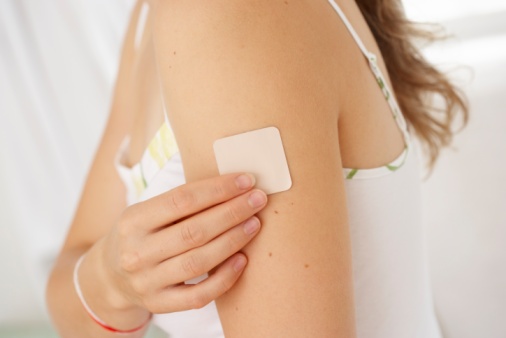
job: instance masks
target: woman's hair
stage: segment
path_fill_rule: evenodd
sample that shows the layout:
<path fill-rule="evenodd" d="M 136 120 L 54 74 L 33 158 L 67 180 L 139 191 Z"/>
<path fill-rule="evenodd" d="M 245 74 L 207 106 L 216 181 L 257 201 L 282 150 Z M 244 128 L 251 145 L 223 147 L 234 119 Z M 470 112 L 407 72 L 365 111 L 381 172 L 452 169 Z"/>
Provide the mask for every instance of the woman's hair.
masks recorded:
<path fill-rule="evenodd" d="M 366 20 L 375 37 L 385 61 L 391 81 L 401 109 L 407 121 L 414 129 L 422 144 L 429 154 L 429 169 L 432 170 L 437 159 L 441 148 L 450 144 L 453 138 L 451 127 L 453 120 L 460 111 L 463 116 L 463 124 L 461 130 L 467 125 L 469 114 L 466 99 L 462 91 L 454 86 L 445 75 L 428 62 L 422 55 L 414 43 L 414 39 L 423 39 L 427 41 L 432 41 L 436 39 L 434 34 L 418 27 L 412 22 L 407 20 L 400 0 L 355 0 Z M 433 100 L 437 96 L 442 99 L 442 107 L 436 107 Z"/>

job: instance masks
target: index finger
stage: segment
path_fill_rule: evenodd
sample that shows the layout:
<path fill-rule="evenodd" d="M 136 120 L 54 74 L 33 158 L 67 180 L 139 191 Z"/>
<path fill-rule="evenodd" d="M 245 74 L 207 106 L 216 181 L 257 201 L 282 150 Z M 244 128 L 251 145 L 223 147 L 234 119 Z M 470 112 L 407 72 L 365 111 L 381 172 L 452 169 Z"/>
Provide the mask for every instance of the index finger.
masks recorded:
<path fill-rule="evenodd" d="M 135 204 L 130 207 L 128 211 L 131 215 L 132 221 L 144 225 L 146 230 L 152 231 L 158 228 L 174 222 L 180 219 L 191 215 L 220 203 L 224 202 L 251 189 L 255 183 L 255 177 L 250 173 L 241 172 L 243 173 L 230 173 L 184 184 L 144 201 Z"/>

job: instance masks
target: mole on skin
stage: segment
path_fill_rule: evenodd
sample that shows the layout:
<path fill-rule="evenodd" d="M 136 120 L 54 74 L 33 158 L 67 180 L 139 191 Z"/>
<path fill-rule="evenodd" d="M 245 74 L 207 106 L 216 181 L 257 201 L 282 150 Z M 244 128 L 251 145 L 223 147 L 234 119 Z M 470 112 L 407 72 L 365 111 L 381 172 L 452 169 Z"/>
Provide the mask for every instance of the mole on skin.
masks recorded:
<path fill-rule="evenodd" d="M 278 214 L 278 211 L 276 210 L 273 211 L 277 214 Z"/>
<path fill-rule="evenodd" d="M 272 255 L 272 252 L 269 252 L 269 257 L 273 256 Z"/>
<path fill-rule="evenodd" d="M 307 264 L 305 264 L 305 268 L 308 268 L 310 266 Z"/>

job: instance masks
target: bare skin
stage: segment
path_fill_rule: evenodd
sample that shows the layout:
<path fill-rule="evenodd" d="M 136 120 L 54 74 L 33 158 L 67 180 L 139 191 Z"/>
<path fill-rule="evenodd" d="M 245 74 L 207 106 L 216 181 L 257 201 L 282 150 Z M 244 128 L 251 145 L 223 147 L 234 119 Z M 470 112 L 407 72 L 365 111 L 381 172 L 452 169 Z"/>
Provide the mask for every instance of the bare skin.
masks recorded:
<path fill-rule="evenodd" d="M 151 313 L 165 313 L 199 308 L 223 294 L 237 281 L 247 263 L 246 256 L 239 252 L 260 230 L 260 221 L 253 215 L 266 205 L 266 193 L 254 188 L 254 177 L 247 175 L 237 181 L 240 173 L 218 176 L 183 185 L 140 203 L 127 207 L 125 201 L 125 190 L 112 164 L 112 159 L 123 136 L 140 120 L 145 120 L 144 127 L 153 123 L 153 116 L 159 106 L 147 103 L 155 90 L 139 91 L 139 95 L 131 95 L 137 88 L 130 87 L 130 81 L 154 88 L 153 68 L 146 48 L 150 33 L 148 29 L 137 53 L 133 47 L 134 30 L 140 2 L 135 8 L 126 38 L 112 107 L 108 123 L 87 179 L 79 205 L 66 240 L 51 274 L 47 289 L 47 302 L 54 324 L 62 337 L 112 337 L 116 335 L 105 330 L 90 319 L 76 295 L 72 281 L 72 272 L 78 258 L 86 252 L 77 276 L 86 302 L 100 318 L 113 327 L 124 330 L 134 328 L 146 321 Z M 203 274 L 213 268 L 217 269 L 213 275 L 197 285 L 186 285 L 182 282 Z M 133 149 L 142 141 L 142 130 L 132 130 L 134 136 Z M 252 206 L 250 196 L 255 190 L 260 197 L 255 199 L 259 204 Z M 144 329 L 125 336 L 143 337 Z M 245 226 L 247 219 L 253 219 L 256 226 Z M 144 114 L 152 115 L 149 119 Z"/>
<path fill-rule="evenodd" d="M 155 43 L 147 29 L 137 52 L 132 48 L 141 1 L 137 5 L 126 39 L 112 107 L 108 123 L 91 169 L 72 226 L 49 281 L 47 296 L 50 313 L 62 337 L 114 337 L 95 324 L 84 311 L 74 291 L 71 278 L 75 262 L 84 252 L 88 252 L 80 269 L 79 276 L 85 298 L 98 315 L 113 326 L 124 329 L 135 327 L 146 320 L 150 312 L 163 313 L 201 307 L 231 289 L 237 282 L 242 271 L 236 272 L 233 268 L 234 260 L 245 255 L 237 252 L 248 244 L 258 232 L 248 235 L 242 230 L 242 222 L 258 212 L 263 225 L 270 222 L 274 213 L 285 223 L 273 225 L 264 239 L 248 249 L 258 259 L 265 248 L 279 243 L 284 233 L 283 224 L 295 228 L 294 237 L 303 238 L 303 227 L 295 225 L 295 217 L 309 225 L 311 205 L 292 210 L 281 195 L 275 196 L 272 210 L 248 207 L 247 197 L 252 188 L 242 191 L 233 189 L 234 175 L 210 178 L 215 175 L 208 154 L 199 154 L 199 161 L 206 164 L 207 172 L 197 170 L 190 156 L 188 178 L 190 183 L 161 196 L 127 208 L 124 200 L 125 190 L 112 164 L 112 159 L 125 135 L 131 132 L 132 140 L 128 156 L 130 165 L 138 161 L 149 141 L 164 120 L 153 65 Z M 337 59 L 331 68 L 337 75 L 328 81 L 338 89 L 340 102 L 326 118 L 329 126 L 336 125 L 335 143 L 322 148 L 336 152 L 316 155 L 333 159 L 333 173 L 321 172 L 331 178 L 340 174 L 338 166 L 366 168 L 377 167 L 396 157 L 403 149 L 402 137 L 377 86 L 368 69 L 358 62 L 361 56 L 333 11 L 323 2 L 310 5 L 321 18 L 316 35 L 328 42 L 327 61 Z M 351 293 L 349 248 L 345 209 L 339 209 L 338 218 L 331 221 L 339 226 L 340 236 L 338 240 L 321 231 L 320 235 L 328 247 L 339 245 L 341 251 L 321 250 L 343 258 L 338 268 L 333 268 L 331 278 L 342 278 L 342 294 L 347 297 L 338 307 L 343 314 L 342 326 L 345 337 L 354 336 Z M 245 323 L 231 323 L 234 316 L 234 301 L 244 299 L 244 307 L 254 304 L 252 290 L 255 279 L 266 275 L 268 265 L 255 263 L 255 269 L 240 287 L 231 292 L 218 303 L 220 314 L 228 323 L 229 332 L 240 332 Z M 354 3 L 339 3 L 370 50 L 380 55 L 371 33 Z M 299 146 L 299 141 L 288 134 L 286 145 L 295 173 L 304 171 L 302 161 L 305 154 L 291 151 Z M 328 189 L 328 184 L 319 184 L 321 191 L 309 185 L 292 189 L 290 199 L 302 198 L 304 191 L 314 191 L 314 200 Z M 206 284 L 189 288 L 180 282 L 216 268 Z M 329 193 L 325 200 L 343 206 L 342 190 Z M 313 262 L 304 263 L 303 268 L 311 267 L 311 271 L 324 271 L 324 267 L 319 265 L 320 257 L 315 256 Z M 279 122 L 286 133 L 301 134 L 280 118 Z M 168 241 L 174 244 L 161 252 L 150 249 Z M 205 226 L 210 218 L 219 227 L 211 234 Z M 148 222 L 138 220 L 154 214 L 159 215 Z M 267 333 L 277 324 L 265 321 Z M 139 331 L 130 337 L 142 337 L 145 331 Z M 184 127 L 176 125 L 180 135 L 184 135 Z M 189 198 L 204 194 L 205 200 Z M 282 276 L 293 276 L 293 272 L 287 270 Z M 380 67 L 387 73 L 380 56 Z M 269 252 L 269 257 L 278 257 L 277 253 Z M 206 261 L 196 257 L 213 257 Z M 258 121 L 251 119 L 249 128 Z M 163 274 L 167 270 L 171 271 L 170 277 Z M 216 136 L 224 132 L 216 128 Z M 358 70 L 350 76 L 349 69 Z M 329 75 L 328 68 L 320 71 Z M 325 101 L 330 108 L 332 99 Z M 199 143 L 195 149 L 204 149 Z M 340 151 L 339 157 L 331 157 Z M 331 42 L 348 41 L 341 44 Z"/>
<path fill-rule="evenodd" d="M 280 130 L 293 182 L 291 189 L 269 196 L 269 205 L 257 214 L 262 222 L 262 231 L 244 250 L 249 259 L 248 268 L 231 290 L 215 301 L 226 338 L 327 337 L 355 337 L 355 324 L 348 214 L 342 167 L 368 168 L 381 166 L 399 155 L 403 149 L 402 135 L 364 57 L 340 18 L 327 1 L 250 0 L 200 2 L 202 1 L 160 1 L 155 19 L 154 38 L 166 102 L 170 105 L 169 118 L 180 147 L 187 181 L 213 176 L 218 172 L 210 145 L 218 138 L 272 125 Z M 355 2 L 338 1 L 368 48 L 377 55 L 381 55 Z M 380 56 L 380 68 L 386 71 Z"/>

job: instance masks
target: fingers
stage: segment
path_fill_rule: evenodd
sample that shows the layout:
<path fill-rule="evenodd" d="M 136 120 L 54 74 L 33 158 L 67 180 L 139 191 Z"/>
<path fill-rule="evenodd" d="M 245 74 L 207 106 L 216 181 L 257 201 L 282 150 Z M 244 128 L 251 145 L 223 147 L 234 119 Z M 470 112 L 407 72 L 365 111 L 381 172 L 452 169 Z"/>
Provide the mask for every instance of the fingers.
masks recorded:
<path fill-rule="evenodd" d="M 246 193 L 238 196 L 224 203 L 217 205 L 158 232 L 147 237 L 140 250 L 145 256 L 143 261 L 161 262 L 169 258 L 183 253 L 194 248 L 204 245 L 216 237 L 252 216 L 259 211 L 266 205 L 267 197 L 265 193 L 258 189 L 254 189 Z M 259 202 L 258 206 L 252 206 L 253 201 Z M 256 195 L 252 199 L 252 195 L 260 192 L 260 196 Z"/>
<path fill-rule="evenodd" d="M 260 228 L 260 221 L 255 215 L 251 219 L 236 226 L 234 228 L 219 236 L 205 245 L 176 256 L 165 261 L 156 266 L 152 276 L 153 288 L 161 288 L 200 276 L 208 272 L 244 247 L 258 232 Z"/>
<path fill-rule="evenodd" d="M 247 244 L 259 231 L 259 219 L 252 217 L 258 225 L 255 229 L 246 225 L 249 218 L 265 206 L 267 199 L 266 193 L 258 189 L 251 190 L 255 182 L 254 177 L 247 173 L 231 173 L 182 185 L 148 200 L 128 207 L 118 223 L 118 238 L 123 239 L 123 253 L 120 259 L 133 292 L 150 311 L 169 312 L 201 307 L 217 297 L 233 285 L 240 273 L 231 268 L 231 256 Z M 208 272 L 216 267 L 216 270 L 200 288 L 196 289 L 199 293 L 186 292 L 188 287 L 183 282 Z M 167 297 L 178 298 L 174 302 L 160 303 L 157 294 L 163 294 Z M 248 203 L 253 192 L 260 194 L 260 203 L 254 204 Z M 139 228 L 143 231 L 142 240 L 132 242 L 130 238 L 139 238 Z M 170 289 L 179 291 L 167 293 Z"/>
<path fill-rule="evenodd" d="M 127 208 L 128 217 L 123 217 L 133 224 L 140 225 L 144 225 L 146 230 L 153 231 L 160 227 L 174 222 L 182 218 L 193 214 L 217 204 L 221 203 L 250 189 L 254 185 L 255 181 L 254 176 L 248 173 L 230 173 L 198 181 L 188 183 L 177 187 L 143 202 L 140 202 Z"/>
<path fill-rule="evenodd" d="M 147 305 L 148 310 L 154 313 L 163 313 L 181 311 L 193 309 L 198 309 L 203 307 L 229 290 L 236 282 L 242 273 L 247 262 L 245 255 L 239 253 L 232 256 L 219 267 L 214 274 L 197 284 L 191 285 L 187 285 L 183 284 L 178 286 L 163 290 L 155 296 L 150 298 Z M 238 259 L 242 260 L 243 264 L 237 264 Z"/>

